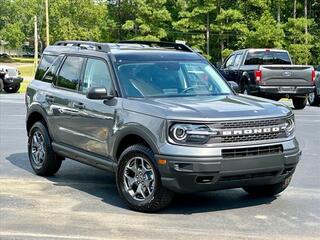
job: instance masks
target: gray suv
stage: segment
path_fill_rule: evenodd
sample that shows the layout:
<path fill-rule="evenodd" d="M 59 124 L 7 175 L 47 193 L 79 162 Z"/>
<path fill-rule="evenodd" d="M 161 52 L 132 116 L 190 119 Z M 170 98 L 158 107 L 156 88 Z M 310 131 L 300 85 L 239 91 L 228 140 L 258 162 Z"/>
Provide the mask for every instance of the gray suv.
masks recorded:
<path fill-rule="evenodd" d="M 75 41 L 61 41 L 45 49 L 34 80 L 30 84 L 26 93 L 28 145 L 28 152 L 31 165 L 36 174 L 45 176 L 55 174 L 66 157 L 89 165 L 114 172 L 119 193 L 129 207 L 135 210 L 146 212 L 156 211 L 164 208 L 171 202 L 174 192 L 187 193 L 241 187 L 250 194 L 258 196 L 267 196 L 279 194 L 288 186 L 301 154 L 294 132 L 294 116 L 289 108 L 277 102 L 252 96 L 238 95 L 234 90 L 236 83 L 228 83 L 212 65 L 188 46 L 176 43 L 141 41 L 124 41 L 116 44 Z"/>

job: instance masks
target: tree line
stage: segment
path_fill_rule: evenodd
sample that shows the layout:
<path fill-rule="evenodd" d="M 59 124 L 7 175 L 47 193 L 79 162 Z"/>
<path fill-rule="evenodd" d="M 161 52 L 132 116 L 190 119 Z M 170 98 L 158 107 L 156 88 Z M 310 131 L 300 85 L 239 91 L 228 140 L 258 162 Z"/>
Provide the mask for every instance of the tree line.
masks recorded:
<path fill-rule="evenodd" d="M 60 40 L 90 40 L 104 42 L 112 42 L 131 39 L 140 40 L 160 40 L 169 41 L 182 40 L 194 48 L 198 49 L 209 59 L 214 62 L 221 61 L 234 50 L 241 48 L 265 48 L 281 48 L 289 50 L 296 64 L 320 64 L 320 0 L 49 0 L 50 38 L 50 43 Z M 45 37 L 45 17 L 44 0 L 0 0 L 0 41 L 10 48 L 20 48 L 26 41 L 30 42 L 34 41 L 33 19 L 36 14 L 38 21 L 39 41 L 44 47 Z"/>

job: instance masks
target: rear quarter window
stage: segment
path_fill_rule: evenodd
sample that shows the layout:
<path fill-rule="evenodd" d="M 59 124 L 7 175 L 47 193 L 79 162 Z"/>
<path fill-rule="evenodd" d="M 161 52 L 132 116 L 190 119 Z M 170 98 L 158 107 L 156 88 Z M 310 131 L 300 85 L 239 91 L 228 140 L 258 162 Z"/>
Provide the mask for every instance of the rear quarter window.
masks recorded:
<path fill-rule="evenodd" d="M 77 90 L 79 82 L 80 82 L 80 77 L 82 66 L 84 61 L 83 57 L 72 56 L 68 56 L 64 62 L 60 70 L 59 74 L 57 78 L 56 85 L 62 88 L 73 90 Z"/>
<path fill-rule="evenodd" d="M 279 64 L 286 65 L 290 65 L 291 61 L 288 53 L 287 52 L 267 51 L 256 51 L 254 52 L 249 52 L 246 57 L 245 64 L 246 65 L 275 65 Z"/>
<path fill-rule="evenodd" d="M 50 83 L 55 81 L 56 77 L 56 73 L 61 62 L 63 58 L 63 55 L 61 55 L 59 56 L 55 59 L 53 63 L 46 72 L 44 76 L 41 80 L 45 82 L 49 82 Z"/>
<path fill-rule="evenodd" d="M 48 69 L 57 57 L 56 55 L 52 55 L 44 54 L 42 57 L 39 65 L 36 72 L 35 77 L 36 80 L 41 80 Z"/>

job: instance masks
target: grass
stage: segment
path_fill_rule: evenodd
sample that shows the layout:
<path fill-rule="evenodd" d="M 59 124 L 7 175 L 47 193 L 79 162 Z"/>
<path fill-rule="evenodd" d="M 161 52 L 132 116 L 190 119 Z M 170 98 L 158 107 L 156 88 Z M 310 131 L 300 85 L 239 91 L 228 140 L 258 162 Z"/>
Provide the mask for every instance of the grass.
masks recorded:
<path fill-rule="evenodd" d="M 33 65 L 29 65 L 27 66 L 21 66 L 17 67 L 20 72 L 22 77 L 33 77 L 34 73 L 34 67 Z"/>
<path fill-rule="evenodd" d="M 15 57 L 12 58 L 13 62 L 24 63 L 34 63 L 34 59 L 32 58 Z"/>
<path fill-rule="evenodd" d="M 29 85 L 30 81 L 31 80 L 24 80 L 21 84 L 19 89 L 18 92 L 21 93 L 25 93 L 28 85 Z"/>
<path fill-rule="evenodd" d="M 29 65 L 27 66 L 22 66 L 18 67 L 18 69 L 21 73 L 21 75 L 24 79 L 20 86 L 19 90 L 17 91 L 20 93 L 25 93 L 27 87 L 30 81 L 30 78 L 32 78 L 34 74 L 34 67 L 33 65 Z"/>
<path fill-rule="evenodd" d="M 34 61 L 34 59 L 32 58 L 16 57 L 0 57 L 0 62 L 3 63 L 33 63 Z"/>

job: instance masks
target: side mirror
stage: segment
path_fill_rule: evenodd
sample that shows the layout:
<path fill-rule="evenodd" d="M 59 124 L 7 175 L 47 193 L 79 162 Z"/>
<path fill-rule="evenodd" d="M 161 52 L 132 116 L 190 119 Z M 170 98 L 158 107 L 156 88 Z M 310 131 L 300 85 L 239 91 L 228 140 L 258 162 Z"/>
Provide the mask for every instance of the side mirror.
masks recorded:
<path fill-rule="evenodd" d="M 236 82 L 232 81 L 228 81 L 229 85 L 231 86 L 234 91 L 238 93 L 240 89 L 239 90 L 239 86 Z"/>
<path fill-rule="evenodd" d="M 87 93 L 87 95 L 86 95 L 88 99 L 96 99 L 100 100 L 105 99 L 109 99 L 110 97 L 107 93 L 107 89 L 104 87 L 91 87 Z"/>

